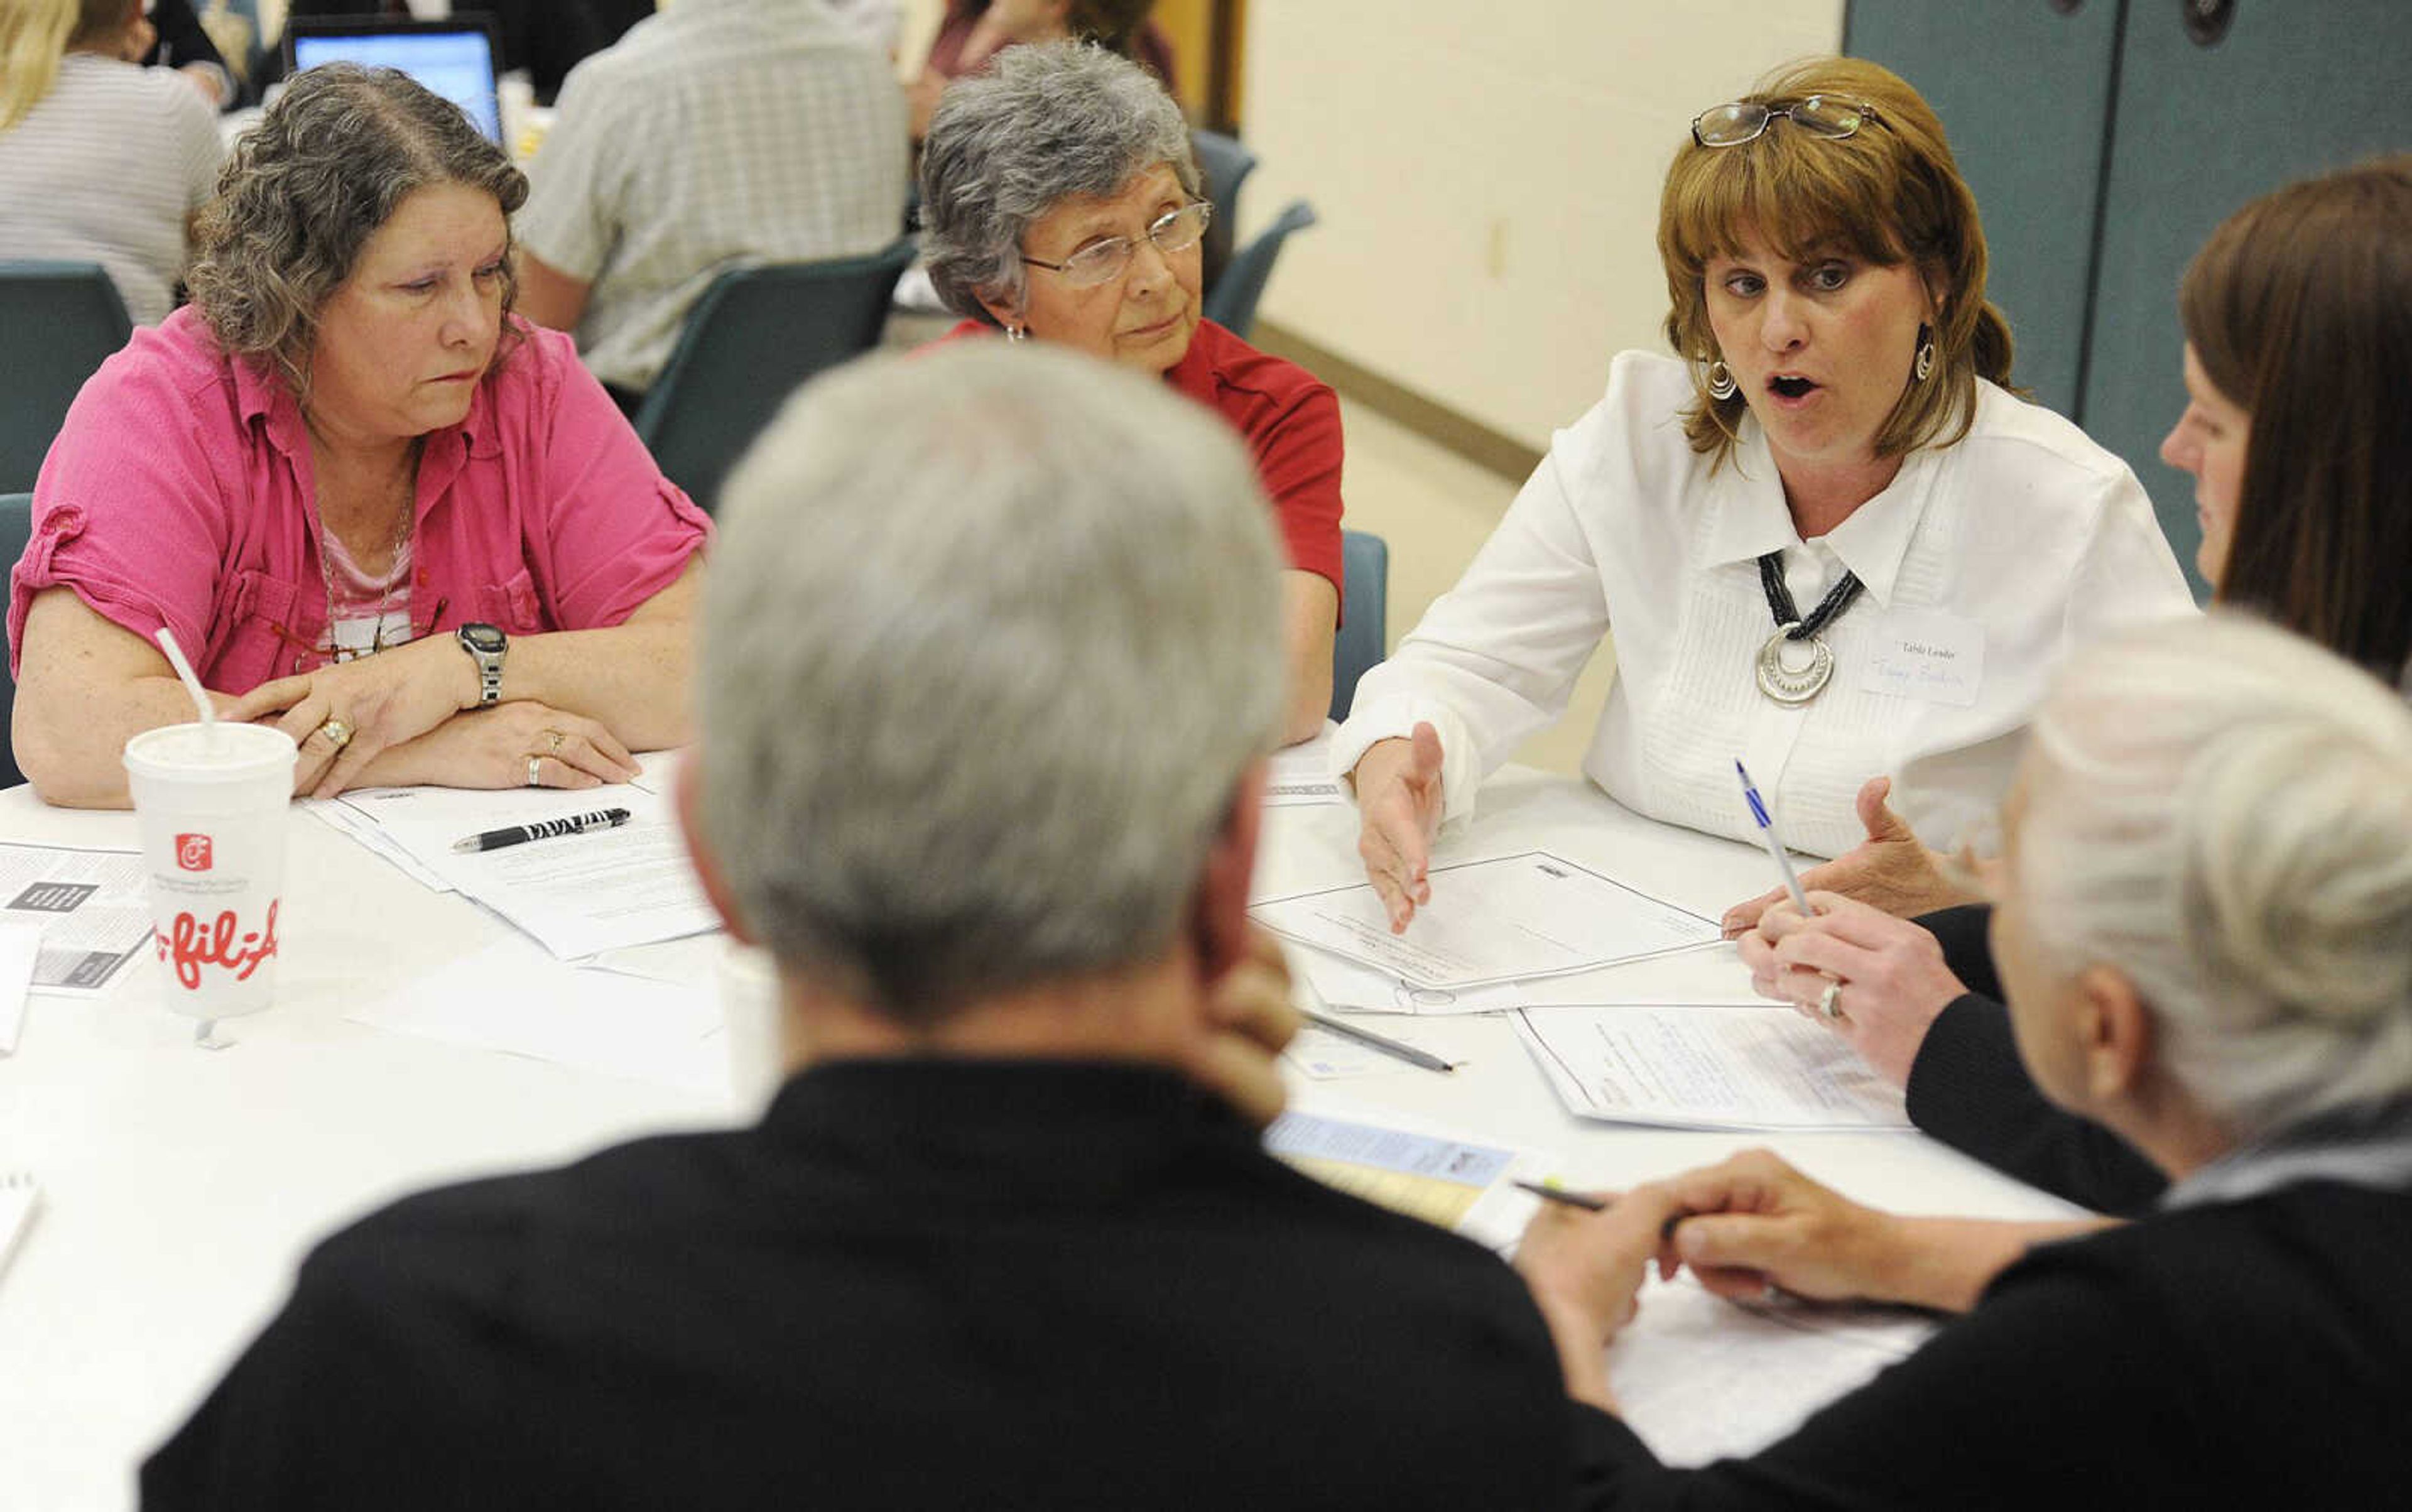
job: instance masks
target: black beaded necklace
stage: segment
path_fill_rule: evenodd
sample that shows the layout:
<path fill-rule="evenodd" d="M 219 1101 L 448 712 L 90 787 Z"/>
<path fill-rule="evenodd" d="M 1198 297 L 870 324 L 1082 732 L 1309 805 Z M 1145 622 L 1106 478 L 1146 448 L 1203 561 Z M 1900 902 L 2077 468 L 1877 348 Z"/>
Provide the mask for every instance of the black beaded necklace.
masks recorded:
<path fill-rule="evenodd" d="M 1834 657 L 1818 634 L 1857 598 L 1865 585 L 1847 569 L 1806 618 L 1801 615 L 1785 581 L 1780 550 L 1757 558 L 1766 601 L 1777 629 L 1761 646 L 1756 657 L 1756 678 L 1761 692 L 1772 700 L 1785 705 L 1807 704 L 1819 695 L 1831 678 Z M 1810 652 L 1806 664 L 1796 666 L 1785 657 L 1785 649 L 1803 642 Z"/>

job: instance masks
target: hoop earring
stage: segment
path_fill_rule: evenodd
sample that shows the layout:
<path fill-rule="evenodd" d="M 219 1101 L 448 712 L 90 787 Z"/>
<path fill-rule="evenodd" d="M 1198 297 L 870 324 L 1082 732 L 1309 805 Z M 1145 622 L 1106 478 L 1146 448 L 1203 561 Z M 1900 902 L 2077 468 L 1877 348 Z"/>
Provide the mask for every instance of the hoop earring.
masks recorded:
<path fill-rule="evenodd" d="M 1707 389 L 1713 399 L 1721 402 L 1733 398 L 1738 391 L 1738 385 L 1726 364 L 1720 359 L 1709 362 L 1706 373 Z"/>
<path fill-rule="evenodd" d="M 1923 383 L 1930 375 L 1936 361 L 1936 347 L 1932 335 L 1931 328 L 1920 326 L 1919 344 L 1916 352 L 1914 363 L 1914 379 Z"/>

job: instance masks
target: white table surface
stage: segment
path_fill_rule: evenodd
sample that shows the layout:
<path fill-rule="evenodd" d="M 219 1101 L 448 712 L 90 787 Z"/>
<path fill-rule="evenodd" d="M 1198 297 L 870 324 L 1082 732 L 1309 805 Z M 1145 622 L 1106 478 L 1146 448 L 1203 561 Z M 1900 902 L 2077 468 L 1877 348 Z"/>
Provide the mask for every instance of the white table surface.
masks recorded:
<path fill-rule="evenodd" d="M 316 820 L 296 814 L 291 833 L 277 1003 L 269 1012 L 220 1024 L 229 1050 L 197 1049 L 189 1023 L 155 1005 L 154 962 L 143 958 L 100 1000 L 34 999 L 17 1054 L 0 1059 L 0 1170 L 30 1170 L 42 1183 L 42 1208 L 0 1282 L 0 1507 L 15 1512 L 132 1506 L 135 1467 L 187 1414 L 287 1294 L 297 1261 L 316 1238 L 400 1195 L 435 1182 L 566 1159 L 640 1134 L 737 1121 L 737 1102 L 382 1031 L 346 1021 L 345 1011 L 508 934 L 509 927 L 456 896 L 430 893 Z M 1889 1206 L 1995 1216 L 2050 1216 L 2072 1211 L 1910 1133 L 1839 1133 L 1756 1136 L 1614 1128 L 1566 1115 L 1504 1020 L 1424 1018 L 1389 1020 L 1467 1064 L 1447 1077 L 1409 1067 L 1312 1086 L 1310 1094 L 1401 1110 L 1456 1129 L 1559 1152 L 1568 1178 L 1615 1186 L 1771 1142 L 1808 1171 L 1861 1198 Z M 1709 916 L 1768 885 L 1763 852 L 1644 821 L 1572 780 L 1510 771 L 1486 788 L 1477 820 L 1444 839 L 1440 861 L 1548 848 Z M 1259 897 L 1359 880 L 1353 809 L 1270 810 L 1256 888 Z M 51 811 L 22 787 L 0 793 L 0 840 L 133 846 L 131 817 Z M 1638 968 L 1720 999 L 1746 991 L 1746 975 L 1728 949 Z"/>

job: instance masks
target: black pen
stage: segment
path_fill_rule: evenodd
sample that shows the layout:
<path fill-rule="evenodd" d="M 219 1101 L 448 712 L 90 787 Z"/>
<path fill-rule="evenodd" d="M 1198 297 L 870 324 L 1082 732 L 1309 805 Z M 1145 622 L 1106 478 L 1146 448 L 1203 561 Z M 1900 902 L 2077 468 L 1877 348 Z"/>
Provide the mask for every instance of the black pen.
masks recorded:
<path fill-rule="evenodd" d="M 1600 1198 L 1552 1185 L 1520 1179 L 1515 1179 L 1512 1184 L 1524 1191 L 1549 1201 L 1595 1212 L 1604 1211 L 1610 1206 L 1609 1202 Z"/>
<path fill-rule="evenodd" d="M 617 827 L 629 821 L 632 813 L 626 808 L 612 808 L 577 815 L 484 832 L 456 842 L 451 848 L 455 852 L 483 852 L 539 840 Z"/>
<path fill-rule="evenodd" d="M 1302 1017 L 1316 1026 L 1426 1069 L 1443 1073 L 1454 1072 L 1452 1064 L 1425 1050 L 1379 1035 L 1330 1016 L 1310 1010 L 1301 1009 Z"/>

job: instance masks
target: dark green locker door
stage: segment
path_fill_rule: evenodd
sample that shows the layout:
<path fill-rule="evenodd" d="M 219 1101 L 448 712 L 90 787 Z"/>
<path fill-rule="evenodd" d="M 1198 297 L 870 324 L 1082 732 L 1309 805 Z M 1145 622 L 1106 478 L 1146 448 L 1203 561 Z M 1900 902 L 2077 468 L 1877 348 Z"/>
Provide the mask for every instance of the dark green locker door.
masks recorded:
<path fill-rule="evenodd" d="M 2412 91 L 2412 4 L 2405 0 L 2131 0 L 2126 4 L 2091 349 L 2078 418 L 2095 438 L 2127 460 L 2154 497 L 2162 525 L 2189 573 L 2199 535 L 2190 479 L 2157 461 L 2157 446 L 2184 405 L 2175 292 L 2184 266 L 2221 219 L 2249 199 L 2291 180 L 2412 144 L 2406 93 Z M 2188 34 L 2190 10 L 2227 22 L 2226 34 L 2206 47 Z"/>
<path fill-rule="evenodd" d="M 1889 66 L 1916 87 L 1940 115 L 1962 169 L 1977 197 L 1991 252 L 1989 292 L 2011 321 L 2016 341 L 2015 381 L 2041 404 L 2073 416 L 2079 395 L 2088 279 L 2119 9 L 2118 0 L 1986 0 L 1979 4 L 1921 0 L 1852 0 L 1847 11 L 1845 51 Z"/>

